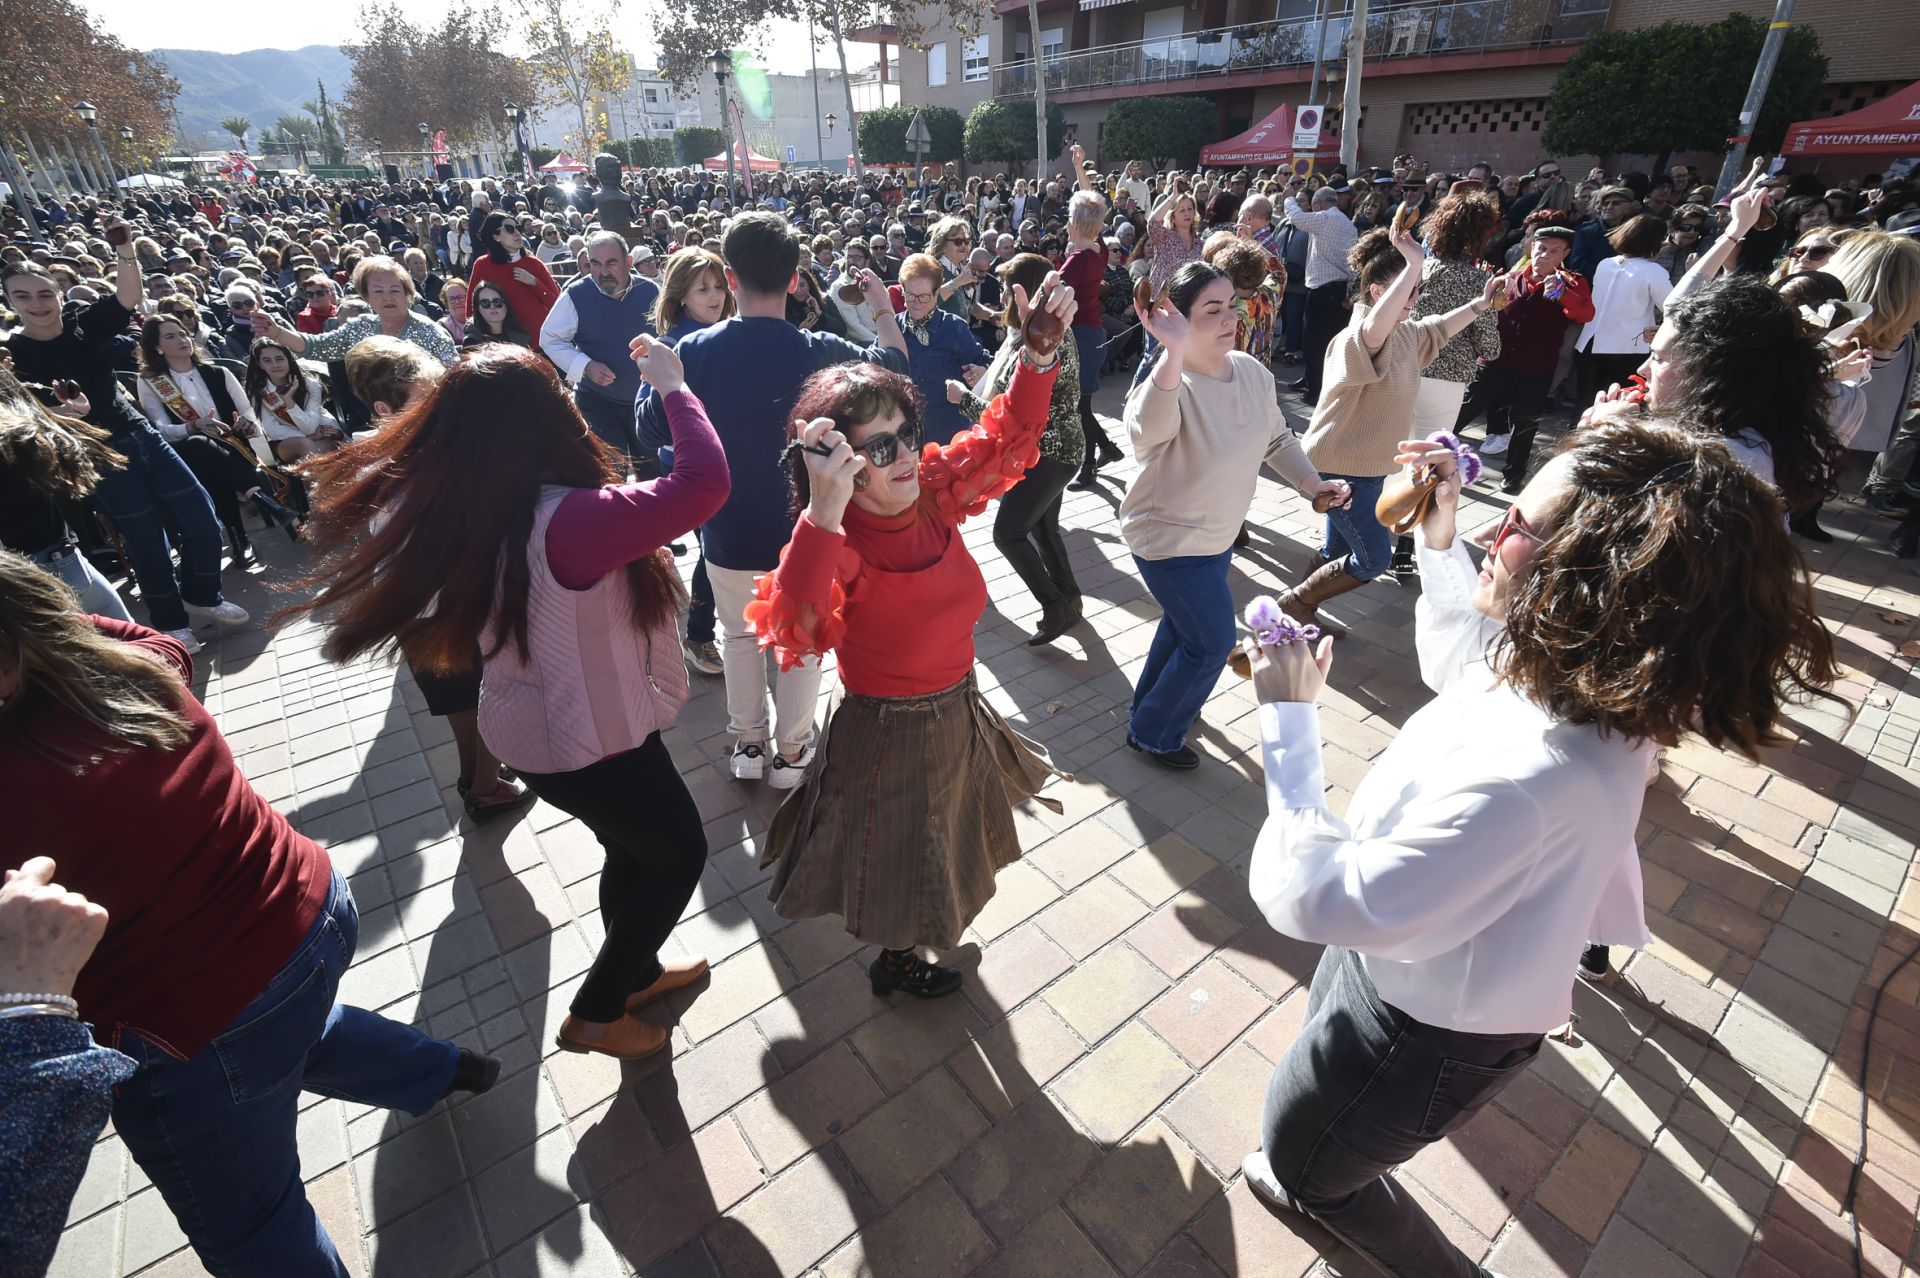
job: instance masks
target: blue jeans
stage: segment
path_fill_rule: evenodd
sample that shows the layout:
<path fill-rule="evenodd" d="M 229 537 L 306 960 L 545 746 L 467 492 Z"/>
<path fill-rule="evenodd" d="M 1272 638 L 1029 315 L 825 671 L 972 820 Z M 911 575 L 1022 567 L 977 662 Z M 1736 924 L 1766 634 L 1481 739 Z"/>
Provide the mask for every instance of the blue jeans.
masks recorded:
<path fill-rule="evenodd" d="M 626 456 L 631 456 L 635 451 L 635 412 L 631 401 L 624 402 L 577 387 L 574 393 L 575 403 L 583 418 L 596 435 Z"/>
<path fill-rule="evenodd" d="M 1281 326 L 1284 353 L 1299 357 L 1304 349 L 1306 308 L 1308 295 L 1305 290 L 1289 290 L 1283 297 L 1281 305 Z"/>
<path fill-rule="evenodd" d="M 1161 754 L 1180 748 L 1222 671 L 1236 640 L 1234 603 L 1228 582 L 1230 550 L 1214 555 L 1150 560 L 1134 556 L 1140 575 L 1164 611 L 1135 689 L 1131 710 L 1131 732 L 1137 744 Z"/>
<path fill-rule="evenodd" d="M 1322 478 L 1346 480 L 1352 489 L 1353 498 L 1349 506 L 1334 508 L 1327 513 L 1323 552 L 1330 560 L 1349 555 L 1346 572 L 1362 582 L 1370 581 L 1384 573 L 1390 565 L 1393 541 L 1392 534 L 1378 520 L 1374 510 L 1384 484 L 1384 477 L 1357 477 L 1325 473 Z"/>
<path fill-rule="evenodd" d="M 86 558 L 71 542 L 29 556 L 33 561 L 64 581 L 78 596 L 81 611 L 131 623 L 133 619 L 115 588 Z"/>
<path fill-rule="evenodd" d="M 686 630 L 687 641 L 694 643 L 709 643 L 715 640 L 716 609 L 704 552 L 704 527 L 694 530 L 701 548 L 691 579 Z"/>
<path fill-rule="evenodd" d="M 1129 389 L 1129 393 L 1144 381 L 1151 374 L 1160 346 L 1150 332 L 1146 332 L 1143 327 L 1143 346 L 1140 361 L 1135 370 Z"/>
<path fill-rule="evenodd" d="M 1071 331 L 1076 343 L 1079 366 L 1079 393 L 1083 396 L 1091 396 L 1098 391 L 1101 369 L 1105 360 L 1106 336 L 1104 328 L 1073 326 Z"/>
<path fill-rule="evenodd" d="M 189 625 L 183 601 L 210 608 L 221 603 L 220 570 L 223 541 L 209 495 L 165 439 L 153 427 L 144 425 L 115 434 L 111 445 L 128 459 L 123 469 L 103 469 L 93 499 L 123 538 L 131 567 L 155 629 L 171 632 Z M 177 578 L 170 550 L 167 519 L 179 534 L 180 569 Z"/>
<path fill-rule="evenodd" d="M 347 884 L 335 873 L 326 905 L 306 937 L 268 985 L 208 1046 L 186 1061 L 171 1055 L 135 1032 L 124 1033 L 122 1048 L 140 1067 L 114 1101 L 113 1122 L 134 1157 L 155 1183 L 205 1267 L 215 1274 L 280 1278 L 346 1278 L 347 1272 L 304 1194 L 294 1133 L 302 1090 L 419 1115 L 441 1100 L 452 1080 L 459 1048 L 409 1026 L 333 1000 L 357 944 L 358 918 Z"/>

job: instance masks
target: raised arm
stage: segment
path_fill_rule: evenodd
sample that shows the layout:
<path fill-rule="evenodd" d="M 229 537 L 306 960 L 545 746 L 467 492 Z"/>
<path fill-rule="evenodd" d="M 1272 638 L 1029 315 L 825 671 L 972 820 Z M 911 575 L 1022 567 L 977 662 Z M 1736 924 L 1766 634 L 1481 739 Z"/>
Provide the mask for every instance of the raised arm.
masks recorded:
<path fill-rule="evenodd" d="M 1377 353 L 1401 321 L 1414 290 L 1421 280 L 1425 257 L 1424 250 L 1409 232 L 1401 229 L 1392 235 L 1392 244 L 1404 258 L 1405 264 L 1377 301 L 1370 304 L 1368 313 L 1360 328 L 1360 336 L 1369 353 Z M 1467 319 L 1462 319 L 1457 327 L 1449 331 L 1449 335 L 1466 325 Z"/>
<path fill-rule="evenodd" d="M 1761 210 L 1767 202 L 1765 188 L 1737 194 L 1730 202 L 1731 219 L 1728 227 L 1696 260 L 1669 293 L 1666 304 L 1671 305 L 1710 283 L 1731 266 L 1736 258 L 1742 241 L 1758 222 Z"/>
<path fill-rule="evenodd" d="M 1171 303 L 1162 299 L 1149 310 L 1135 301 L 1135 313 L 1141 325 L 1162 347 L 1150 376 L 1131 390 L 1122 413 L 1137 457 L 1172 440 L 1180 428 L 1179 402 L 1184 364 L 1184 349 L 1189 331 L 1187 321 Z"/>

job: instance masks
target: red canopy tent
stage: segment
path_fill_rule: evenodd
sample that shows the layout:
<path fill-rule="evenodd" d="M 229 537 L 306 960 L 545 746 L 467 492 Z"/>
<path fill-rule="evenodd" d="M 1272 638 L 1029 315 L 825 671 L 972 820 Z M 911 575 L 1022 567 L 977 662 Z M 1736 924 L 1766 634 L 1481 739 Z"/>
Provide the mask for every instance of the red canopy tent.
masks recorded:
<path fill-rule="evenodd" d="M 781 167 L 780 162 L 753 151 L 743 142 L 736 142 L 733 149 L 736 171 L 747 171 L 760 172 L 778 172 Z M 709 170 L 725 170 L 727 166 L 727 152 L 723 151 L 703 161 L 703 167 Z"/>
<path fill-rule="evenodd" d="M 1791 124 L 1781 153 L 1788 157 L 1855 156 L 1877 155 L 1896 156 L 1920 156 L 1920 82 L 1914 83 L 1873 105 L 1834 117 Z"/>
<path fill-rule="evenodd" d="M 1204 166 L 1271 166 L 1289 164 L 1295 157 L 1293 142 L 1295 107 L 1282 105 L 1241 134 L 1203 147 L 1200 153 L 1200 164 Z M 1319 147 L 1310 154 L 1316 159 L 1338 159 L 1339 141 L 1322 134 Z"/>
<path fill-rule="evenodd" d="M 563 150 L 558 153 L 547 163 L 541 166 L 539 171 L 545 173 L 577 173 L 586 172 L 589 166 L 576 160 Z"/>

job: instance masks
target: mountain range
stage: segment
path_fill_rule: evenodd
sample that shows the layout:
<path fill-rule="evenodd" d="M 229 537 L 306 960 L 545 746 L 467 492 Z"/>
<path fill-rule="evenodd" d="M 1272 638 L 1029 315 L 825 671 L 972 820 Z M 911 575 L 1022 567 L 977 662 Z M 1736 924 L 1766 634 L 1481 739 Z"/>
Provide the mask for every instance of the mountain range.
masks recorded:
<path fill-rule="evenodd" d="M 183 49 L 155 49 L 150 54 L 163 61 L 182 87 L 175 104 L 182 140 L 206 148 L 230 146 L 233 138 L 219 125 L 223 118 L 242 114 L 253 122 L 256 132 L 249 135 L 249 146 L 258 146 L 257 131 L 273 126 L 281 116 L 301 114 L 303 103 L 316 99 L 316 83 L 325 83 L 329 98 L 336 104 L 351 80 L 351 65 L 345 52 L 336 46 L 312 45 L 293 50 L 262 49 L 233 54 Z"/>

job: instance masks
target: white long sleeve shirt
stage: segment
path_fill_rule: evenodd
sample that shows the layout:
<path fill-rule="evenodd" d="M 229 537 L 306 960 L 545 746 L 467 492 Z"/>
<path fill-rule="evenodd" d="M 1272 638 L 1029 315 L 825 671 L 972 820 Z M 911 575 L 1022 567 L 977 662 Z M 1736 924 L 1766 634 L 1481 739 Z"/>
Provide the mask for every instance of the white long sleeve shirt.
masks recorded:
<path fill-rule="evenodd" d="M 1351 271 L 1347 262 L 1348 254 L 1359 236 L 1351 217 L 1336 206 L 1315 210 L 1304 209 L 1292 196 L 1284 198 L 1284 220 L 1309 233 L 1310 238 L 1304 283 L 1310 289 L 1349 278 Z"/>
<path fill-rule="evenodd" d="M 848 329 L 847 339 L 858 344 L 871 345 L 878 341 L 875 316 L 871 307 L 864 299 L 855 303 L 848 303 L 839 297 L 838 289 L 850 281 L 843 271 L 828 288 L 827 294 Z"/>
<path fill-rule="evenodd" d="M 250 406 L 268 441 L 311 438 L 323 425 L 338 428 L 338 423 L 324 405 L 323 397 L 317 384 L 309 382 L 307 389 L 307 403 L 303 406 L 289 394 L 282 397 L 286 408 L 293 421 L 291 425 L 262 402 L 256 401 Z"/>
<path fill-rule="evenodd" d="M 1440 694 L 1411 717 L 1356 789 L 1343 821 L 1326 809 L 1317 706 L 1307 703 L 1264 704 L 1260 709 L 1269 815 L 1255 842 L 1250 877 L 1251 896 L 1271 925 L 1289 937 L 1355 949 L 1384 1001 L 1425 1023 L 1474 1034 L 1544 1033 L 1568 1020 L 1576 963 L 1588 941 L 1643 946 L 1648 940 L 1635 835 L 1652 746 L 1551 719 L 1543 709 L 1495 679 L 1485 655 L 1499 628 L 1470 606 L 1478 572 L 1462 541 L 1444 552 L 1420 547 L 1416 643 L 1424 680 Z"/>
<path fill-rule="evenodd" d="M 217 418 L 216 406 L 203 378 L 207 375 L 217 375 L 225 379 L 225 388 L 235 408 L 245 419 L 250 407 L 241 386 L 230 371 L 217 365 L 202 365 L 184 373 L 169 373 L 184 400 L 204 419 Z M 175 442 L 186 439 L 191 432 L 188 426 L 177 421 L 147 377 L 138 378 L 138 396 L 141 410 L 168 441 Z M 223 427 L 231 427 L 233 423 L 222 423 Z"/>
<path fill-rule="evenodd" d="M 556 364 L 569 384 L 578 385 L 592 358 L 573 343 L 579 328 L 579 313 L 572 299 L 563 288 L 542 323 L 537 339 L 542 352 Z"/>
<path fill-rule="evenodd" d="M 1582 326 L 1575 349 L 1600 354 L 1647 354 L 1651 346 L 1645 331 L 1658 327 L 1661 308 L 1674 288 L 1668 272 L 1651 259 L 1617 255 L 1601 262 L 1596 270 L 1592 291 L 1596 317 Z"/>

